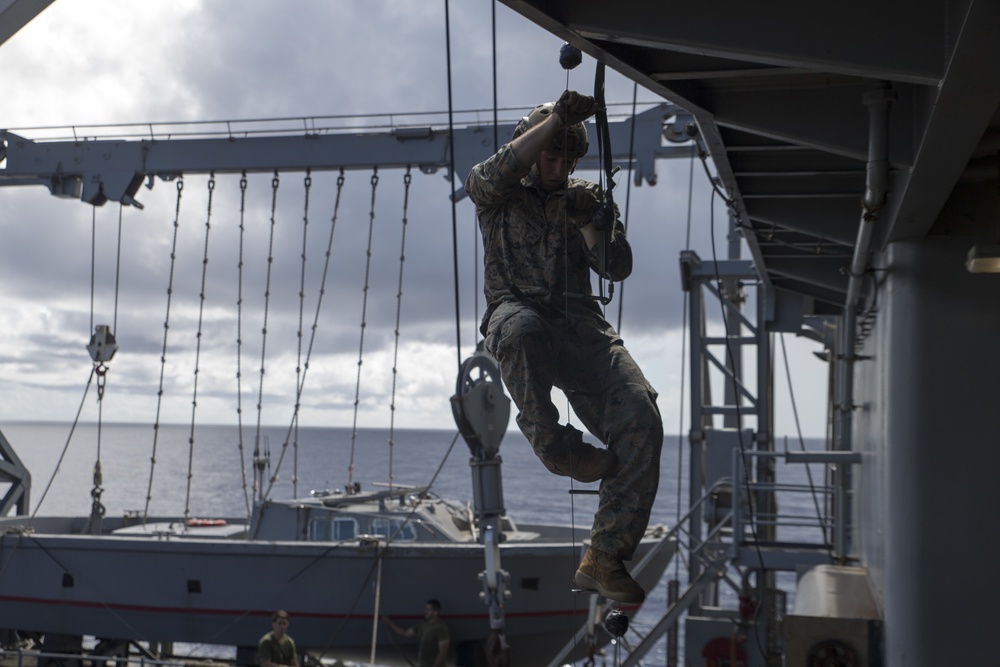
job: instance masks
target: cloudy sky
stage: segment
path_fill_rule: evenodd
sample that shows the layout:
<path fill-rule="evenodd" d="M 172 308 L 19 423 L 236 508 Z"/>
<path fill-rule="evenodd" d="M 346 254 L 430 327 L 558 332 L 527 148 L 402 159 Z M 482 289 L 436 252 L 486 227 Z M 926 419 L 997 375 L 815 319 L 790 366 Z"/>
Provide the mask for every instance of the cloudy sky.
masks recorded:
<path fill-rule="evenodd" d="M 478 339 L 476 320 L 483 310 L 476 227 L 470 202 L 456 205 L 459 303 L 456 317 L 451 207 L 444 175 L 414 172 L 408 194 L 401 169 L 378 172 L 350 171 L 345 176 L 316 337 L 310 337 L 337 194 L 336 173 L 313 173 L 307 207 L 303 173 L 280 173 L 276 193 L 270 173 L 249 176 L 242 239 L 239 231 L 241 194 L 238 177 L 218 176 L 208 206 L 209 181 L 203 173 L 184 176 L 179 207 L 177 182 L 158 181 L 136 195 L 146 208 L 97 207 L 51 196 L 43 187 L 0 187 L 0 300 L 7 339 L 0 349 L 0 420 L 73 421 L 93 366 L 86 350 L 93 323 L 115 324 L 120 350 L 108 367 L 103 419 L 130 422 L 190 422 L 197 376 L 197 421 L 234 424 L 241 403 L 245 421 L 261 421 L 287 425 L 295 400 L 296 371 L 313 345 L 302 401 L 302 424 L 350 426 L 355 418 L 360 426 L 386 426 L 393 415 L 397 427 L 453 428 L 448 397 L 454 392 L 458 358 L 468 356 Z M 445 2 L 381 0 L 241 0 L 237 2 L 182 0 L 58 0 L 0 48 L 0 68 L 5 74 L 1 126 L 30 138 L 74 133 L 36 128 L 73 125 L 78 136 L 98 133 L 90 125 L 392 114 L 393 118 L 448 109 Z M 608 314 L 625 340 L 658 391 L 667 433 L 681 428 L 683 298 L 676 257 L 688 243 L 687 222 L 691 219 L 690 247 L 711 259 L 710 196 L 702 166 L 680 159 L 657 162 L 658 185 L 629 188 L 621 176 L 615 198 L 627 212 L 637 271 L 617 292 Z M 560 41 L 504 7 L 496 5 L 497 96 L 508 120 L 561 93 L 568 75 L 558 64 Z M 455 110 L 493 108 L 492 0 L 463 0 L 450 6 L 452 91 Z M 825 367 L 811 356 L 814 344 L 787 339 L 801 423 L 807 437 L 824 434 Z M 777 433 L 794 435 L 780 344 L 776 348 Z M 608 102 L 632 102 L 633 83 L 609 73 Z M 571 88 L 593 90 L 593 60 L 568 73 Z M 162 364 L 168 286 L 173 268 L 166 361 Z M 98 419 L 94 389 L 84 402 L 83 420 Z M 396 325 L 401 254 L 405 255 L 397 353 Z M 718 206 L 714 224 L 721 244 L 726 218 Z M 123 222 L 120 266 L 117 257 L 119 213 Z M 662 102 L 640 88 L 639 102 Z M 242 403 L 237 400 L 237 363 L 241 370 Z M 177 217 L 175 261 L 170 261 Z M 306 269 L 302 269 L 305 218 Z M 162 372 L 163 400 L 156 398 Z M 407 222 L 403 249 L 404 196 Z"/>

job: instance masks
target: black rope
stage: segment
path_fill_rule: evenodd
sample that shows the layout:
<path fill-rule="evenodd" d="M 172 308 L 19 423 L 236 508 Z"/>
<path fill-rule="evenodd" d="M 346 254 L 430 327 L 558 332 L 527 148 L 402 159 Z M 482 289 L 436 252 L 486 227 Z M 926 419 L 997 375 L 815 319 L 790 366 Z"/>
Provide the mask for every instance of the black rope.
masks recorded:
<path fill-rule="evenodd" d="M 634 151 L 636 121 L 637 91 L 637 84 L 634 84 L 633 91 L 631 122 L 629 148 L 628 177 L 626 188 L 626 196 L 623 226 L 626 238 L 628 234 L 628 230 L 630 203 L 630 198 L 632 186 L 632 174 L 635 156 Z M 625 282 L 621 282 L 619 289 L 617 332 L 621 335 Z"/>
<path fill-rule="evenodd" d="M 455 195 L 455 159 L 454 136 L 454 113 L 452 87 L 452 65 L 450 31 L 450 0 L 445 0 L 445 20 L 447 75 L 449 133 L 449 172 L 451 188 L 450 194 L 452 218 L 454 293 L 455 302 L 457 367 L 461 370 L 462 358 L 460 305 L 460 283 L 458 253 L 457 215 Z"/>
<path fill-rule="evenodd" d="M 493 98 L 493 128 L 494 148 L 493 152 L 496 153 L 499 149 L 498 122 L 497 61 L 497 52 L 496 47 L 497 43 L 496 34 L 496 0 L 491 3 L 492 17 L 492 76 Z"/>
<path fill-rule="evenodd" d="M 610 244 L 614 229 L 614 208 L 613 191 L 615 184 L 613 177 L 617 169 L 613 167 L 613 159 L 605 93 L 606 64 L 598 61 L 595 72 L 594 96 L 596 103 L 595 124 L 599 163 L 604 170 L 599 170 L 598 181 L 602 195 L 602 205 L 608 208 L 607 215 L 610 221 L 608 228 L 600 232 L 600 260 L 598 287 L 598 300 L 605 306 L 612 301 L 614 293 L 614 282 L 608 275 L 608 267 Z M 604 293 L 604 282 L 606 277 L 608 281 L 607 297 Z"/>

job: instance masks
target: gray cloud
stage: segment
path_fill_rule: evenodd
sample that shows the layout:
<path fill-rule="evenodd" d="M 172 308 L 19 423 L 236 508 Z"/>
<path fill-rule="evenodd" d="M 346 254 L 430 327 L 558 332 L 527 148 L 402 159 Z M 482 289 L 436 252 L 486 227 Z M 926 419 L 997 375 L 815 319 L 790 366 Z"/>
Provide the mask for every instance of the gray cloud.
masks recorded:
<path fill-rule="evenodd" d="M 303 174 L 281 174 L 271 238 L 271 174 L 250 175 L 241 237 L 239 176 L 219 176 L 213 193 L 207 265 L 203 264 L 208 206 L 207 175 L 184 177 L 175 259 L 171 265 L 177 184 L 160 181 L 136 195 L 146 209 L 124 209 L 120 265 L 116 253 L 119 208 L 111 203 L 95 211 L 79 202 L 54 199 L 43 188 L 3 188 L 0 215 L 0 302 L 18 325 L 35 329 L 0 354 L 0 370 L 6 381 L 65 390 L 67 397 L 82 388 L 90 361 L 84 349 L 90 333 L 91 219 L 96 217 L 95 321 L 108 324 L 115 316 L 115 279 L 120 270 L 117 310 L 119 352 L 110 375 L 120 392 L 152 400 L 159 380 L 170 271 L 173 267 L 165 387 L 181 397 L 191 386 L 204 266 L 206 275 L 199 382 L 206 403 L 227 399 L 235 380 L 240 245 L 243 251 L 241 360 L 247 401 L 255 401 L 260 363 L 265 292 L 269 292 L 265 365 L 279 390 L 267 388 L 268 401 L 287 401 L 299 353 L 299 318 L 302 311 L 302 356 L 308 347 L 336 196 L 336 173 L 314 173 L 308 212 L 304 301 L 300 301 L 304 205 Z M 11 77 L 7 127 L 52 123 L 177 121 L 440 111 L 448 104 L 443 8 L 422 3 L 376 2 L 275 2 L 208 3 L 142 13 L 123 0 L 104 0 L 101 10 L 126 13 L 112 43 L 101 45 L 98 29 L 83 30 L 64 69 L 43 57 L 45 39 L 62 44 L 62 34 L 84 16 L 58 2 L 0 50 L 0 64 Z M 404 194 L 401 169 L 380 171 L 370 254 L 368 302 L 363 305 L 372 191 L 370 172 L 348 172 L 338 213 L 321 314 L 313 344 L 313 357 L 346 365 L 334 376 L 313 365 L 305 403 L 312 409 L 344 411 L 352 405 L 363 308 L 366 359 L 392 360 L 396 323 Z M 632 188 L 629 198 L 629 230 L 635 253 L 636 274 L 618 289 L 607 318 L 617 324 L 619 303 L 625 303 L 621 326 L 626 343 L 678 329 L 683 314 L 677 257 L 687 235 L 689 162 L 659 162 L 659 185 Z M 456 345 L 455 278 L 449 184 L 443 177 L 414 172 L 408 204 L 400 329 L 401 345 Z M 568 76 L 557 64 L 559 41 L 503 7 L 498 7 L 498 106 L 523 109 L 558 95 Z M 452 81 L 455 108 L 489 109 L 493 105 L 490 3 L 452 3 Z M 456 205 L 460 331 L 464 355 L 472 350 L 483 308 L 476 222 L 470 202 Z M 692 244 L 710 257 L 707 217 L 710 193 L 696 164 Z M 454 365 L 400 380 L 415 401 L 425 392 L 453 386 Z M 586 91 L 593 87 L 593 60 L 570 73 L 570 86 Z M 632 83 L 611 73 L 608 100 L 630 102 Z M 372 393 L 361 404 L 385 405 L 388 381 L 368 379 Z M 628 186 L 622 173 L 615 197 L 624 211 Z M 719 211 L 716 238 L 723 239 L 724 213 Z M 53 105 L 56 99 L 77 100 L 73 105 Z M 270 247 L 270 287 L 266 282 Z"/>

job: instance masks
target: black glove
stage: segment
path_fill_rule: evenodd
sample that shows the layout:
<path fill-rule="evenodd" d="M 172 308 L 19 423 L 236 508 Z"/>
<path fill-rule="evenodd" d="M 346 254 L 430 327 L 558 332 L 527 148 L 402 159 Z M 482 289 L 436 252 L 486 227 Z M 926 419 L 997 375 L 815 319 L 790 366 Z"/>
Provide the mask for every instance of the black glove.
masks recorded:
<path fill-rule="evenodd" d="M 602 203 L 593 209 L 590 220 L 597 231 L 602 231 L 613 228 L 616 220 L 619 218 L 619 212 L 617 204 Z"/>
<path fill-rule="evenodd" d="M 560 117 L 564 125 L 574 125 L 582 122 L 591 117 L 596 111 L 596 103 L 593 97 L 582 95 L 576 91 L 566 90 L 562 94 L 554 106 L 553 112 Z"/>

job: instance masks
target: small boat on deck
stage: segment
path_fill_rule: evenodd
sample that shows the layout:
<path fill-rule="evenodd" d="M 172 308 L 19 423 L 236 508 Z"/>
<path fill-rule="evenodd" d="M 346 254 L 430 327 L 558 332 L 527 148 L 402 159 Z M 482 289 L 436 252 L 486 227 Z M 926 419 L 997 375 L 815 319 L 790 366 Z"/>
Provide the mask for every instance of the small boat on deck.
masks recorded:
<path fill-rule="evenodd" d="M 120 516 L 104 516 L 96 523 L 88 517 L 0 517 L 0 628 L 65 640 L 85 636 L 136 644 L 162 645 L 177 642 L 235 646 L 240 664 L 248 663 L 274 609 L 287 608 L 294 622 L 294 637 L 300 649 L 334 656 L 366 654 L 374 638 L 381 656 L 395 651 L 387 628 L 375 621 L 380 613 L 407 620 L 432 596 L 440 599 L 456 653 L 475 652 L 491 634 L 488 610 L 481 600 L 484 550 L 476 517 L 470 506 L 438 498 L 423 487 L 393 487 L 364 492 L 355 484 L 347 493 L 319 492 L 303 498 L 257 502 L 248 524 L 247 519 Z M 511 663 L 524 666 L 545 665 L 588 620 L 589 595 L 572 591 L 572 574 L 585 546 L 586 530 L 565 526 L 520 524 L 502 516 L 500 551 L 509 594 L 504 610 Z M 630 567 L 644 588 L 656 585 L 677 545 L 661 526 L 651 527 Z M 601 645 L 611 638 L 601 630 Z M 584 656 L 582 644 L 573 655 Z"/>

